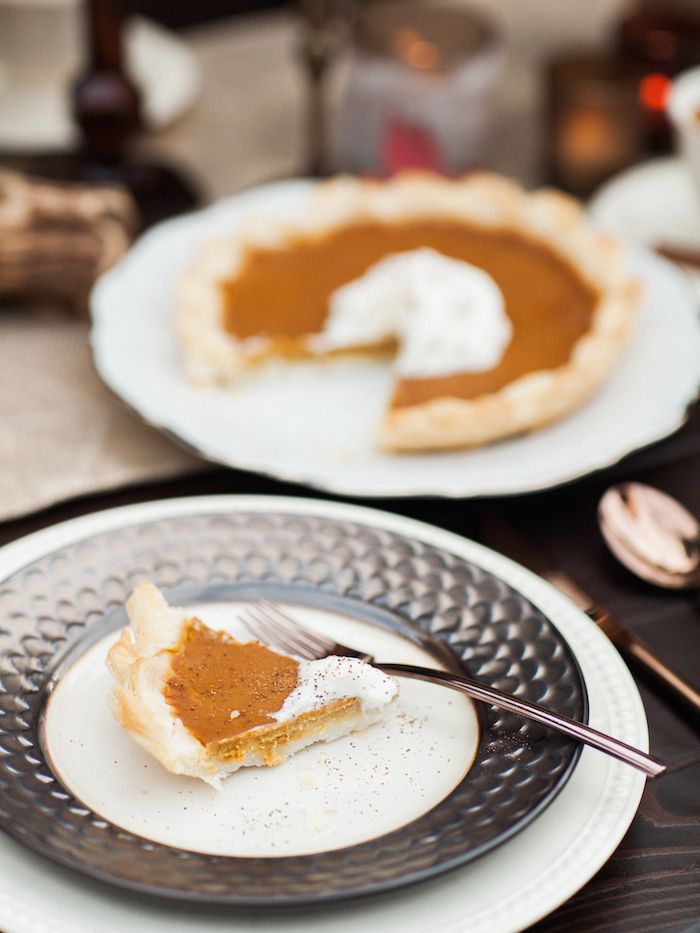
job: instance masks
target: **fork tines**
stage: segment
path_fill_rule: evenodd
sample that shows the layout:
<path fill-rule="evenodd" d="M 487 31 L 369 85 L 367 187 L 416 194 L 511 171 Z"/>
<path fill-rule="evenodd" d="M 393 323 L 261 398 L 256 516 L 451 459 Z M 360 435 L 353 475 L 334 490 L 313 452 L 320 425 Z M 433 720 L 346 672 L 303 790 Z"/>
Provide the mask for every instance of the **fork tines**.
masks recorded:
<path fill-rule="evenodd" d="M 321 635 L 304 627 L 273 602 L 265 599 L 259 599 L 245 610 L 241 619 L 252 635 L 260 641 L 307 659 L 321 658 L 333 653 L 335 647 L 335 643 Z"/>

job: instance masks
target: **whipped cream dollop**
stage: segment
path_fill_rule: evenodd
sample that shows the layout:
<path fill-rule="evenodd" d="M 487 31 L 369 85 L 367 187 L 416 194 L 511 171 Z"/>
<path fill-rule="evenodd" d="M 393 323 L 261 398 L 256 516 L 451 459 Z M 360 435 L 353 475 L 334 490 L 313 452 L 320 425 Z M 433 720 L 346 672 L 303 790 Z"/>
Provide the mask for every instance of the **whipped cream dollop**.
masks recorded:
<path fill-rule="evenodd" d="M 489 370 L 499 363 L 512 337 L 512 325 L 505 311 L 503 295 L 494 280 L 483 270 L 466 262 L 448 257 L 430 248 L 423 248 L 387 256 L 369 268 L 363 276 L 337 289 L 330 297 L 329 314 L 322 337 L 323 345 L 332 348 L 378 343 L 396 338 L 400 344 L 394 367 L 399 374 L 410 377 L 437 377 L 459 372 Z"/>
<path fill-rule="evenodd" d="M 358 698 L 363 713 L 371 713 L 386 707 L 398 693 L 398 686 L 395 680 L 359 659 L 346 657 L 332 656 L 322 659 L 310 661 L 299 660 L 298 681 L 278 711 L 270 713 L 270 717 L 278 721 L 288 720 L 309 710 L 320 708 L 336 700 L 348 697 Z"/>

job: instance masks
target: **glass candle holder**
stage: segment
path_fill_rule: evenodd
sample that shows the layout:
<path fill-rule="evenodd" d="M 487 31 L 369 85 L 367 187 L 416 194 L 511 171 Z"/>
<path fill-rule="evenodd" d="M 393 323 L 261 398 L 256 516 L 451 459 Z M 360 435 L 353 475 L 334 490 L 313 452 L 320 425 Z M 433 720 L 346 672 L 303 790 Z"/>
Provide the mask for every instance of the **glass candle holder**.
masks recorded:
<path fill-rule="evenodd" d="M 549 182 L 581 197 L 587 196 L 606 179 L 637 161 L 642 151 L 642 124 L 637 103 L 637 85 L 633 77 L 613 59 L 590 54 L 577 54 L 560 58 L 550 63 L 547 75 L 547 94 L 546 175 Z"/>
<path fill-rule="evenodd" d="M 492 94 L 501 70 L 503 53 L 498 31 L 490 20 L 466 10 L 417 0 L 371 3 L 359 9 L 353 26 L 350 49 L 336 70 L 333 82 L 333 101 L 329 121 L 329 149 L 332 170 L 385 177 L 406 168 L 423 168 L 447 174 L 458 174 L 480 164 L 491 121 Z"/>

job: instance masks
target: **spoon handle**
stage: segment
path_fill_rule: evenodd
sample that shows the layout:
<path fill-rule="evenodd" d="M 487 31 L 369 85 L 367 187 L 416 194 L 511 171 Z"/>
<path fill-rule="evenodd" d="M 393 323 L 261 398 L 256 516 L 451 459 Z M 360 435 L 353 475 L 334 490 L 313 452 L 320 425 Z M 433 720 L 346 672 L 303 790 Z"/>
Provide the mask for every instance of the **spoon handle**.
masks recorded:
<path fill-rule="evenodd" d="M 562 572 L 553 572 L 545 575 L 549 582 L 563 592 L 591 618 L 620 651 L 628 655 L 664 684 L 677 696 L 690 706 L 696 714 L 700 714 L 700 691 L 661 661 L 645 643 L 631 631 L 618 623 L 605 608 L 594 602 L 572 581 Z"/>

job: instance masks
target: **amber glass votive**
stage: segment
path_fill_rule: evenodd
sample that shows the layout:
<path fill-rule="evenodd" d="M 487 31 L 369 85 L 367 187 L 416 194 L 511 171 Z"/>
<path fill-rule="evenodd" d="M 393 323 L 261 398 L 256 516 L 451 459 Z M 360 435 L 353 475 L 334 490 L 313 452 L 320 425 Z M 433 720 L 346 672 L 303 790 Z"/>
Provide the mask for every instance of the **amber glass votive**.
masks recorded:
<path fill-rule="evenodd" d="M 636 81 L 617 62 L 607 57 L 590 54 L 574 54 L 551 61 L 547 74 L 547 104 L 545 164 L 548 182 L 582 197 L 587 196 L 609 177 L 637 161 L 641 155 L 642 129 L 636 94 Z"/>

